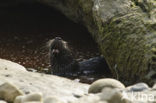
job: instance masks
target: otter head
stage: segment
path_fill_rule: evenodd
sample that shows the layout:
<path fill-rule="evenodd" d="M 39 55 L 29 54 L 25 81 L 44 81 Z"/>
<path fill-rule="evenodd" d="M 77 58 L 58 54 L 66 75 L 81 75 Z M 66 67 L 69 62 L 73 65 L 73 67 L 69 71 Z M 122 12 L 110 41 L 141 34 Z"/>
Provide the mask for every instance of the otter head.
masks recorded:
<path fill-rule="evenodd" d="M 48 42 L 48 46 L 50 47 L 50 55 L 55 57 L 56 56 L 60 55 L 61 54 L 65 51 L 68 50 L 68 47 L 66 42 L 61 39 L 63 38 L 59 37 L 55 37 L 55 38 L 51 40 Z"/>

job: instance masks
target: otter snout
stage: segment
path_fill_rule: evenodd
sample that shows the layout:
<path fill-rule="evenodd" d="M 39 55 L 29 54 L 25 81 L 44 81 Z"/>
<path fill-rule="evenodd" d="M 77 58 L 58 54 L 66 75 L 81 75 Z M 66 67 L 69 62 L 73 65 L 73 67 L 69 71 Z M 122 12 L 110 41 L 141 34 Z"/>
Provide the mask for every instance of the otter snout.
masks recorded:
<path fill-rule="evenodd" d="M 60 37 L 55 37 L 55 40 L 62 40 L 62 38 Z"/>
<path fill-rule="evenodd" d="M 57 49 L 53 49 L 52 52 L 54 54 L 58 54 L 59 52 L 59 50 Z"/>

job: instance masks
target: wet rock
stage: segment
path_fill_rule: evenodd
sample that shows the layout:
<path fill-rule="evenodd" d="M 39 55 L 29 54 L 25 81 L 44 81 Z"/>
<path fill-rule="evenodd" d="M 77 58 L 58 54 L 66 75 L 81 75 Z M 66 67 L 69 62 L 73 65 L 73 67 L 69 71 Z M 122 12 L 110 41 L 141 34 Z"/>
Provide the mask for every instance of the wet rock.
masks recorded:
<path fill-rule="evenodd" d="M 14 70 L 19 70 L 26 71 L 26 68 L 16 63 L 12 62 L 8 60 L 2 59 L 0 59 L 0 70 L 11 70 L 9 71 Z"/>
<path fill-rule="evenodd" d="M 27 95 L 15 97 L 17 98 L 15 100 L 14 103 L 31 103 L 29 102 L 38 103 L 43 103 L 42 93 L 32 93 Z"/>
<path fill-rule="evenodd" d="M 137 83 L 137 84 L 127 87 L 126 89 L 131 92 L 133 91 L 134 92 L 142 91 L 150 89 L 148 85 L 145 83 Z"/>
<path fill-rule="evenodd" d="M 9 102 L 13 102 L 16 97 L 20 95 L 23 95 L 23 93 L 14 85 L 10 83 L 7 82 L 1 85 L 0 86 L 0 98 L 4 100 Z"/>
<path fill-rule="evenodd" d="M 65 103 L 59 99 L 61 99 L 62 98 L 58 99 L 57 97 L 49 97 L 45 99 L 44 102 L 45 103 Z"/>
<path fill-rule="evenodd" d="M 94 82 L 90 87 L 88 91 L 90 93 L 97 93 L 103 91 L 101 90 L 107 87 L 113 88 L 117 88 L 124 89 L 125 87 L 120 81 L 113 79 L 108 78 L 106 79 L 101 79 Z"/>

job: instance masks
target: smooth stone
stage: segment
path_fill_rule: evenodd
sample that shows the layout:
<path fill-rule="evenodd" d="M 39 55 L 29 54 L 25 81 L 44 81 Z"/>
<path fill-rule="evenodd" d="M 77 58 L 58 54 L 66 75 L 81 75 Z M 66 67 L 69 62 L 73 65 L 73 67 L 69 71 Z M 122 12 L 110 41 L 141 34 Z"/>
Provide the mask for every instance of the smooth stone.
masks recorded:
<path fill-rule="evenodd" d="M 104 79 L 101 79 L 96 81 L 92 83 L 88 91 L 90 93 L 97 93 L 101 92 L 103 88 L 108 87 L 113 88 L 117 88 L 124 89 L 125 88 L 124 84 L 123 84 L 119 81 L 114 79 L 108 78 Z"/>
<path fill-rule="evenodd" d="M 6 101 L 0 100 L 0 103 L 8 103 Z"/>
<path fill-rule="evenodd" d="M 149 86 L 145 83 L 137 83 L 137 84 L 127 87 L 126 89 L 131 92 L 133 91 L 134 92 L 143 91 L 149 89 Z"/>
<path fill-rule="evenodd" d="M 20 96 L 19 96 L 15 99 L 14 103 L 19 103 L 32 102 L 36 102 L 43 103 L 42 93 L 31 93 L 31 94 Z"/>
<path fill-rule="evenodd" d="M 16 97 L 24 94 L 14 85 L 10 83 L 7 82 L 1 85 L 0 86 L 0 98 L 8 102 L 13 102 Z"/>

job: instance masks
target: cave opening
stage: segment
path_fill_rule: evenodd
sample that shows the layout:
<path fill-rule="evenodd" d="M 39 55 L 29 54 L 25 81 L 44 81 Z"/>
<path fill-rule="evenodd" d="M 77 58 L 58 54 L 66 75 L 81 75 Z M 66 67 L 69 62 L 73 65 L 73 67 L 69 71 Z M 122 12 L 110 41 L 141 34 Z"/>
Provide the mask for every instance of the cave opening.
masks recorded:
<path fill-rule="evenodd" d="M 67 18 L 62 14 L 56 10 L 47 6 L 39 4 L 20 4 L 20 5 L 2 8 L 1 7 L 0 13 L 1 11 L 0 22 L 0 58 L 7 59 L 18 63 L 25 66 L 27 68 L 34 68 L 38 69 L 47 68 L 49 67 L 48 59 L 49 59 L 47 55 L 49 53 L 48 52 L 46 48 L 46 42 L 51 39 L 57 36 L 61 36 L 64 40 L 68 42 L 75 54 L 75 58 L 81 61 L 82 60 L 90 58 L 96 56 L 100 55 L 97 44 L 96 44 L 86 28 L 79 24 L 77 24 L 73 22 Z"/>

